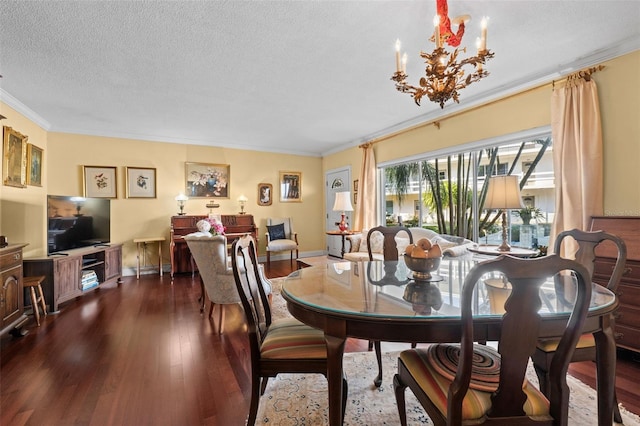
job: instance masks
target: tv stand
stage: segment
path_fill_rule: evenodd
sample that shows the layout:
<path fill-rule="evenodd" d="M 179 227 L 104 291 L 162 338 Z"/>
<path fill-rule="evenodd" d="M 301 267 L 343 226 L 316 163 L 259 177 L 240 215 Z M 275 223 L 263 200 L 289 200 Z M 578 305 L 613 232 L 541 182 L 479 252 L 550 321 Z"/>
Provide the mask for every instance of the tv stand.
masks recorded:
<path fill-rule="evenodd" d="M 75 249 L 57 253 L 45 257 L 24 259 L 24 270 L 26 276 L 44 275 L 46 277 L 42 285 L 46 302 L 53 313 L 57 312 L 60 304 L 80 296 L 105 284 L 116 283 L 120 284 L 122 280 L 122 244 L 101 244 L 93 246 Z M 94 272 L 97 279 L 97 285 L 83 291 L 82 272 Z"/>

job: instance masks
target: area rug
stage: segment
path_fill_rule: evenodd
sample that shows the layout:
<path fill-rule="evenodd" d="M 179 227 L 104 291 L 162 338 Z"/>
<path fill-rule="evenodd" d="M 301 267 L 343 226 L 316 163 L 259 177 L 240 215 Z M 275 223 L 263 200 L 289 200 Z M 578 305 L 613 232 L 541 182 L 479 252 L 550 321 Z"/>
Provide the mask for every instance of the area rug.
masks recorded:
<path fill-rule="evenodd" d="M 383 385 L 379 388 L 374 388 L 373 379 L 377 374 L 377 366 L 374 352 L 345 353 L 343 364 L 348 377 L 349 395 L 345 417 L 345 425 L 398 425 L 399 421 L 392 382 L 392 378 L 397 369 L 398 352 L 388 352 L 383 354 Z M 292 426 L 307 426 L 328 424 L 327 391 L 327 382 L 323 375 L 282 374 L 270 380 L 266 391 L 260 400 L 257 422 L 271 425 Z M 597 408 L 596 391 L 571 376 L 567 376 L 570 389 L 569 424 L 577 426 L 597 425 Z M 407 418 L 409 425 L 432 424 L 430 420 L 411 392 L 406 390 Z M 290 316 L 280 292 L 284 278 L 271 279 L 274 289 L 272 308 L 274 319 Z M 623 423 L 628 426 L 640 426 L 640 417 L 622 409 Z M 531 365 L 527 373 L 529 378 L 537 387 L 537 378 Z"/>
<path fill-rule="evenodd" d="M 347 374 L 349 390 L 344 425 L 398 425 L 399 421 L 391 377 L 396 373 L 398 352 L 388 352 L 383 354 L 383 385 L 376 389 L 372 382 L 378 371 L 374 352 L 360 352 L 344 354 L 344 370 Z M 265 393 L 260 400 L 257 423 L 282 426 L 324 425 L 328 424 L 327 391 L 327 382 L 323 375 L 281 374 L 274 379 L 270 379 Z M 568 384 L 570 388 L 569 424 L 577 426 L 597 425 L 597 404 L 595 391 L 575 378 L 568 376 Z M 406 390 L 407 420 L 409 425 L 433 424 L 409 389 Z M 623 423 L 628 426 L 640 426 L 640 418 L 632 413 L 622 409 Z M 538 384 L 532 367 L 528 372 L 529 379 Z"/>

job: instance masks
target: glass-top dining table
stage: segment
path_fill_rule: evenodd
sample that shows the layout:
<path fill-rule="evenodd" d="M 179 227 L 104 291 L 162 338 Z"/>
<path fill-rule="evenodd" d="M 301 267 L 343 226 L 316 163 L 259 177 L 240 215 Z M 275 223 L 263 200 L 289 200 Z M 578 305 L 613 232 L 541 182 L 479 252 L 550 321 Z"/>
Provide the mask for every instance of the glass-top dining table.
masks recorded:
<path fill-rule="evenodd" d="M 342 421 L 342 361 L 345 342 L 348 337 L 391 342 L 459 342 L 461 334 L 459 302 L 460 291 L 465 277 L 469 271 L 482 257 L 466 256 L 443 258 L 438 269 L 429 281 L 415 280 L 403 260 L 393 261 L 340 262 L 300 269 L 290 274 L 283 283 L 282 294 L 292 315 L 306 324 L 324 331 L 328 352 L 328 367 L 329 419 L 331 425 L 340 425 Z M 593 283 L 592 301 L 583 330 L 594 334 L 598 356 L 597 380 L 598 386 L 598 426 L 611 425 L 614 399 L 616 349 L 612 329 L 612 313 L 617 306 L 617 300 L 612 291 Z M 483 277 L 484 285 L 477 285 L 474 306 L 474 341 L 498 341 L 503 304 L 510 289 L 500 275 Z M 565 328 L 571 306 L 571 285 L 556 285 L 551 276 L 540 291 L 541 307 L 540 337 L 559 337 Z"/>

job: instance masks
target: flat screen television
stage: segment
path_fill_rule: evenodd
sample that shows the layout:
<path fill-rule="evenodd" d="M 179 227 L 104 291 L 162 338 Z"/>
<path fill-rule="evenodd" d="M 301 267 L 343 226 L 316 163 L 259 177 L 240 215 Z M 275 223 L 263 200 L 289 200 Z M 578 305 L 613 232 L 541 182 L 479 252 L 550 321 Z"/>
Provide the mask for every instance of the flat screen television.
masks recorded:
<path fill-rule="evenodd" d="M 47 208 L 47 243 L 49 255 L 59 252 L 76 248 L 106 244 L 110 242 L 110 199 L 48 195 Z"/>

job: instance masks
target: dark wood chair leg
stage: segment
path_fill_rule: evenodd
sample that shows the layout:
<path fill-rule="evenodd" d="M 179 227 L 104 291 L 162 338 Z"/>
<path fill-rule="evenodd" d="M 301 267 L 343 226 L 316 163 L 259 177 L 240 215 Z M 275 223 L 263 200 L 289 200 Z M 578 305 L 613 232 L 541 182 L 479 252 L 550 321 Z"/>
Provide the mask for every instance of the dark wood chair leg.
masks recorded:
<path fill-rule="evenodd" d="M 401 426 L 406 426 L 407 423 L 406 416 L 405 391 L 407 386 L 401 382 L 398 374 L 395 374 L 393 380 L 394 390 L 398 411 Z"/>

